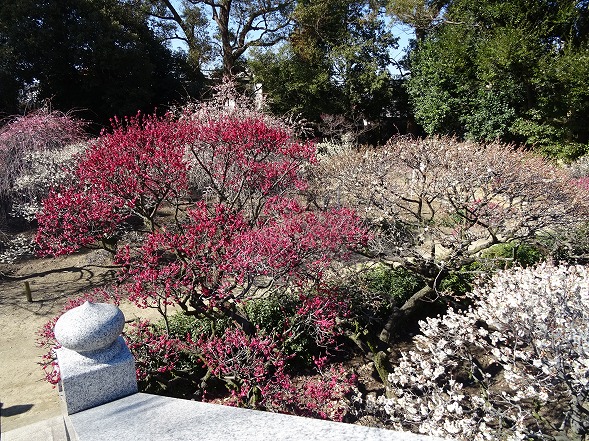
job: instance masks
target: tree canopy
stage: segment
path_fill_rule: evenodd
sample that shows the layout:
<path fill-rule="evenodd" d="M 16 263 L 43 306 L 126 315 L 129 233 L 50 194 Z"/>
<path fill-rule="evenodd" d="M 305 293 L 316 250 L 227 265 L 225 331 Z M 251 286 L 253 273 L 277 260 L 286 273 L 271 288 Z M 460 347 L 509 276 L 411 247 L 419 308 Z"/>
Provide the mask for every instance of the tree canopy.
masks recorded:
<path fill-rule="evenodd" d="M 396 124 L 401 133 L 406 121 L 417 121 L 428 135 L 451 135 L 481 141 L 498 140 L 528 145 L 549 154 L 576 157 L 586 152 L 589 141 L 589 87 L 586 80 L 589 76 L 589 1 L 571 0 L 560 2 L 521 0 L 498 1 L 434 0 L 328 0 L 320 2 L 305 0 L 191 0 L 180 3 L 167 0 L 21 0 L 0 6 L 0 114 L 20 113 L 32 103 L 49 99 L 56 110 L 85 109 L 84 118 L 104 122 L 115 114 L 127 115 L 188 96 L 197 96 L 205 81 L 202 69 L 238 78 L 262 84 L 271 110 L 278 114 L 296 114 L 317 123 L 325 115 L 339 115 L 352 127 L 364 129 L 366 122 Z M 394 74 L 391 52 L 398 44 L 394 22 L 409 25 L 416 31 L 400 76 Z M 171 39 L 184 40 L 188 50 L 174 52 L 169 48 Z M 371 142 L 383 143 L 391 130 L 379 132 Z"/>
<path fill-rule="evenodd" d="M 588 3 L 576 1 L 555 2 L 519 0 L 474 2 L 457 0 L 448 5 L 444 15 L 444 22 L 431 32 L 411 55 L 411 76 L 408 87 L 416 118 L 428 134 L 455 134 L 478 140 L 487 141 L 497 139 L 520 142 L 539 147 L 548 153 L 563 153 L 569 156 L 576 156 L 583 153 L 589 140 L 586 118 L 589 108 L 588 65 Z"/>
<path fill-rule="evenodd" d="M 388 68 L 391 64 L 390 49 L 397 47 L 397 39 L 392 35 L 379 6 L 367 1 L 331 0 L 323 2 L 299 1 L 293 13 L 295 25 L 287 44 L 275 52 L 258 52 L 252 58 L 249 65 L 256 80 L 263 83 L 273 110 L 284 113 L 289 112 L 299 113 L 311 120 L 318 120 L 321 114 L 341 114 L 352 120 L 377 120 L 389 111 L 394 103 L 395 82 Z"/>
<path fill-rule="evenodd" d="M 56 1 L 21 0 L 0 5 L 0 50 L 1 106 L 0 111 L 12 114 L 17 112 L 30 101 L 50 100 L 54 107 L 62 110 L 83 109 L 82 116 L 103 123 L 116 114 L 133 114 L 139 109 L 150 109 L 155 105 L 165 103 L 197 87 L 200 80 L 197 73 L 188 69 L 181 57 L 172 53 L 149 27 L 147 16 L 130 8 L 128 4 L 115 0 L 74 0 Z"/>
<path fill-rule="evenodd" d="M 199 65 L 217 59 L 221 60 L 223 74 L 229 76 L 237 75 L 241 69 L 239 61 L 248 49 L 256 47 L 271 47 L 288 36 L 291 23 L 291 15 L 296 0 L 185 0 L 180 7 L 168 0 L 135 0 L 136 4 L 141 6 L 158 21 L 160 28 L 164 29 L 169 38 L 177 38 L 185 42 L 188 48 L 189 57 L 194 64 Z M 211 39 L 211 26 L 214 31 Z"/>

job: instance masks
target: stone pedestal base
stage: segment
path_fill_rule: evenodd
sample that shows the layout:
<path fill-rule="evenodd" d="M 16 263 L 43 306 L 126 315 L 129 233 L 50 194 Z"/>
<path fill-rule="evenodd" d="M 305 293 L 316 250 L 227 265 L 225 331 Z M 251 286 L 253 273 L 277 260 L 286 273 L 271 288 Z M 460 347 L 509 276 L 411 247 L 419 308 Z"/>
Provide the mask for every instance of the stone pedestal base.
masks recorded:
<path fill-rule="evenodd" d="M 63 395 L 68 415 L 84 410 L 136 393 L 137 389 L 134 360 L 122 337 L 118 337 L 110 347 L 96 351 L 80 353 L 63 347 L 56 351 L 60 372 Z"/>

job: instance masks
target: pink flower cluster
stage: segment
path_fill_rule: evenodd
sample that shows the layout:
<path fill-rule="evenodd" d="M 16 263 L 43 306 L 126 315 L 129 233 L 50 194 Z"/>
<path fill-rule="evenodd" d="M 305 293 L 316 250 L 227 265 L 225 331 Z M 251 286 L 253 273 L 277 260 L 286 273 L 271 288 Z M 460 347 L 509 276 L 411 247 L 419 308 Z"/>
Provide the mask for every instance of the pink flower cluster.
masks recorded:
<path fill-rule="evenodd" d="M 349 396 L 353 393 L 357 378 L 355 374 L 350 374 L 342 365 L 331 365 L 327 371 L 311 377 L 304 381 L 297 396 L 299 401 L 299 411 L 297 415 L 313 417 L 317 417 L 342 422 L 349 409 Z"/>
<path fill-rule="evenodd" d="M 41 173 L 38 161 L 39 157 L 61 151 L 71 144 L 80 142 L 85 138 L 83 122 L 75 119 L 67 114 L 43 108 L 16 118 L 0 127 L 0 202 L 9 210 L 17 204 L 37 203 L 39 199 L 47 195 L 47 189 L 42 186 L 38 189 L 38 182 L 29 182 L 27 188 L 22 188 L 18 185 L 18 181 L 27 177 L 36 177 Z"/>
<path fill-rule="evenodd" d="M 589 176 L 584 176 L 573 181 L 574 184 L 578 187 L 584 190 L 589 191 Z"/>
<path fill-rule="evenodd" d="M 44 107 L 35 111 L 19 117 L 0 128 L 0 152 L 6 153 L 12 150 L 23 154 L 29 152 L 59 148 L 79 141 L 85 137 L 83 129 L 84 123 L 71 117 L 70 115 L 55 111 L 50 111 Z"/>

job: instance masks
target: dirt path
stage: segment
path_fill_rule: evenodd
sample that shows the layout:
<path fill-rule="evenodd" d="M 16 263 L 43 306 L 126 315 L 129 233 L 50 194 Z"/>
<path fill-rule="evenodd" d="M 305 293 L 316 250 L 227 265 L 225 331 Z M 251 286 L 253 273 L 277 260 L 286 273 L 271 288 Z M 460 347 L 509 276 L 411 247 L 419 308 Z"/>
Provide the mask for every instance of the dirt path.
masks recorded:
<path fill-rule="evenodd" d="M 18 266 L 18 270 L 12 275 L 16 277 L 33 276 L 27 278 L 31 287 L 33 302 L 28 303 L 24 291 L 24 280 L 0 281 L 0 401 L 1 405 L 0 428 L 3 432 L 58 415 L 61 411 L 57 390 L 44 380 L 42 371 L 38 363 L 44 351 L 36 346 L 36 331 L 48 321 L 59 313 L 66 301 L 107 282 L 114 276 L 114 270 L 110 264 L 109 256 L 99 251 L 54 259 L 33 259 Z M 139 317 L 155 318 L 152 310 L 144 311 L 124 303 L 121 307 L 127 320 Z"/>

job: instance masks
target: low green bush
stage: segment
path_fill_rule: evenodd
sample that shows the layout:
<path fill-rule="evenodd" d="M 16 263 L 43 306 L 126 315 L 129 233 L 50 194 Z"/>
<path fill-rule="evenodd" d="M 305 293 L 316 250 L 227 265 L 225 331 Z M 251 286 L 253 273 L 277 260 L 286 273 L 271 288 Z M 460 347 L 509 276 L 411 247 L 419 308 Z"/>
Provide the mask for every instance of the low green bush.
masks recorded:
<path fill-rule="evenodd" d="M 230 323 L 230 318 L 217 319 L 199 317 L 187 315 L 181 311 L 171 314 L 168 318 L 168 327 L 170 336 L 174 338 L 183 338 L 189 333 L 193 339 L 204 333 L 207 334 L 214 334 L 219 335 L 223 333 Z M 158 327 L 163 330 L 165 326 L 163 319 L 158 322 Z"/>
<path fill-rule="evenodd" d="M 497 270 L 510 268 L 515 264 L 524 267 L 532 266 L 546 259 L 545 254 L 537 247 L 527 244 L 521 244 L 510 242 L 495 245 L 481 253 L 481 260 L 491 262 L 493 269 Z"/>
<path fill-rule="evenodd" d="M 305 368 L 312 366 L 313 358 L 319 356 L 321 351 L 310 332 L 309 323 L 303 323 L 297 313 L 302 305 L 301 299 L 294 295 L 285 294 L 278 296 L 255 299 L 245 302 L 243 308 L 249 320 L 264 334 L 272 336 L 282 342 L 282 351 L 291 356 L 289 363 L 293 366 Z"/>
<path fill-rule="evenodd" d="M 401 306 L 416 292 L 424 286 L 424 282 L 420 277 L 409 270 L 401 267 L 393 268 L 380 264 L 369 269 L 363 276 L 368 290 L 375 294 L 379 294 L 392 301 L 394 305 Z"/>
<path fill-rule="evenodd" d="M 441 292 L 451 293 L 456 296 L 461 296 L 472 290 L 472 284 L 476 278 L 481 272 L 481 264 L 478 262 L 474 262 L 456 271 L 452 271 L 442 278 L 437 288 Z"/>
<path fill-rule="evenodd" d="M 248 318 L 254 325 L 258 327 L 266 333 L 271 335 L 277 333 L 281 333 L 285 328 L 287 317 L 294 313 L 296 306 L 296 298 L 286 295 L 281 295 L 283 296 L 254 299 L 245 302 L 244 306 L 244 310 Z"/>

